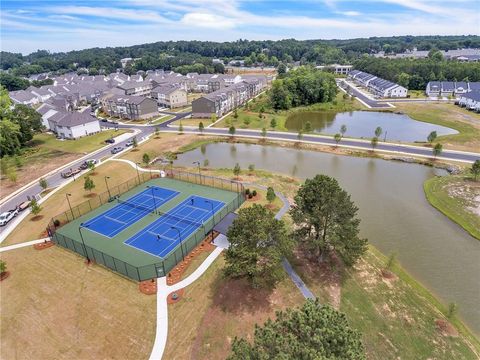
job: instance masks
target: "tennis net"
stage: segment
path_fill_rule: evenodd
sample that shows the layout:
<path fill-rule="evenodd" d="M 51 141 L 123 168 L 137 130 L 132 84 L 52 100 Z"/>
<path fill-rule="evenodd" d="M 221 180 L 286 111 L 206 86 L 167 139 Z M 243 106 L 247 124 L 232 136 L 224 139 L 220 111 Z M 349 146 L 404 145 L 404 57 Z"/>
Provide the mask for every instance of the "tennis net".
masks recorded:
<path fill-rule="evenodd" d="M 152 206 L 153 207 L 149 207 L 126 201 L 125 200 L 117 199 L 118 203 L 123 204 L 124 204 L 133 208 L 135 208 L 145 212 L 151 212 L 155 210 L 156 209 Z"/>
<path fill-rule="evenodd" d="M 200 222 L 187 218 L 175 215 L 168 213 L 163 212 L 158 210 L 158 214 L 163 217 L 169 218 L 178 222 L 183 222 L 189 224 L 197 226 L 195 227 L 200 227 L 204 225 L 202 222 Z"/>

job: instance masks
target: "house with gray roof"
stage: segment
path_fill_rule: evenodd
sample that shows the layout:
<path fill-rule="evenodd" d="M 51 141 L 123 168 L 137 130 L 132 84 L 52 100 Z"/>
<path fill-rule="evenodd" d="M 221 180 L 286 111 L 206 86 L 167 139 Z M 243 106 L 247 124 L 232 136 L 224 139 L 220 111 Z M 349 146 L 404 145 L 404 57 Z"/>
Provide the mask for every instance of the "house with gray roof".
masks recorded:
<path fill-rule="evenodd" d="M 188 105 L 188 100 L 187 93 L 184 89 L 179 86 L 173 85 L 160 85 L 152 89 L 151 94 L 152 98 L 156 100 L 159 106 L 171 108 L 175 108 L 184 106 Z"/>
<path fill-rule="evenodd" d="M 358 84 L 367 88 L 370 92 L 379 97 L 388 98 L 407 97 L 408 89 L 390 81 L 378 77 L 374 75 L 357 70 L 353 70 L 348 73 L 348 78 Z"/>
<path fill-rule="evenodd" d="M 473 111 L 480 112 L 480 91 L 474 90 L 476 91 L 471 91 L 467 93 L 461 94 L 458 101 L 458 105 L 459 105 Z"/>
<path fill-rule="evenodd" d="M 158 108 L 157 101 L 151 98 L 139 96 L 119 95 L 108 93 L 100 99 L 103 111 L 111 116 L 117 117 L 123 119 L 136 120 L 145 119 L 158 116 Z"/>
<path fill-rule="evenodd" d="M 148 81 L 126 81 L 119 85 L 117 85 L 118 88 L 124 90 L 125 94 L 125 95 L 144 96 L 150 96 L 152 88 L 152 83 Z"/>

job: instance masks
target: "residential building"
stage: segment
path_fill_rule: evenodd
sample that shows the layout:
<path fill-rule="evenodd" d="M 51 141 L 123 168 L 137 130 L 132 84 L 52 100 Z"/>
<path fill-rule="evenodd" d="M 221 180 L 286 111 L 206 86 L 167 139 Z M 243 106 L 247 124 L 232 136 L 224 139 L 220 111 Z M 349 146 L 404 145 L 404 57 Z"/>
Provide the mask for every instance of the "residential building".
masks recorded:
<path fill-rule="evenodd" d="M 347 65 L 334 64 L 330 65 L 320 65 L 315 67 L 318 69 L 323 70 L 330 71 L 338 75 L 346 75 L 351 71 L 353 67 L 352 65 Z"/>
<path fill-rule="evenodd" d="M 156 99 L 159 106 L 171 108 L 175 108 L 184 106 L 188 105 L 188 101 L 187 92 L 179 86 L 171 85 L 161 85 L 152 89 L 151 94 L 152 98 Z"/>
<path fill-rule="evenodd" d="M 427 84 L 425 92 L 428 96 L 435 97 L 439 96 L 446 97 L 453 96 L 458 97 L 463 94 L 480 89 L 480 82 L 466 82 L 462 81 L 458 82 L 444 81 L 432 81 Z"/>
<path fill-rule="evenodd" d="M 28 91 L 22 90 L 17 90 L 19 91 L 14 91 L 9 93 L 9 96 L 12 101 L 16 104 L 33 105 L 37 104 L 40 102 L 39 97 L 35 95 Z"/>
<path fill-rule="evenodd" d="M 407 97 L 408 89 L 390 81 L 380 78 L 374 75 L 357 70 L 353 70 L 348 73 L 348 78 L 352 80 L 356 83 L 367 88 L 370 92 L 376 96 L 384 98 L 390 98 Z"/>
<path fill-rule="evenodd" d="M 466 93 L 462 94 L 459 96 L 458 105 L 459 105 L 473 111 L 480 112 L 480 91 L 473 91 Z"/>
<path fill-rule="evenodd" d="M 148 81 L 126 81 L 119 85 L 117 85 L 117 87 L 125 92 L 125 95 L 144 96 L 150 96 L 151 94 L 152 87 L 152 83 Z"/>
<path fill-rule="evenodd" d="M 111 116 L 133 120 L 145 119 L 159 115 L 158 114 L 158 108 L 157 101 L 151 98 L 138 96 L 118 95 L 112 94 L 110 93 L 102 98 L 101 101 L 103 111 Z"/>

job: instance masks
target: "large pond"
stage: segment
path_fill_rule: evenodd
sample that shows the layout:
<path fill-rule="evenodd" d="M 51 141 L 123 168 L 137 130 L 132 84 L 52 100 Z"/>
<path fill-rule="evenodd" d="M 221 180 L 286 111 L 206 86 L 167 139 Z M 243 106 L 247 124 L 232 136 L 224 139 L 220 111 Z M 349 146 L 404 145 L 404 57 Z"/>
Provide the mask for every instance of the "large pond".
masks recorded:
<path fill-rule="evenodd" d="M 423 181 L 445 172 L 424 166 L 374 159 L 350 157 L 317 152 L 278 147 L 241 144 L 216 143 L 207 145 L 179 156 L 175 164 L 192 167 L 192 162 L 208 159 L 211 167 L 232 168 L 237 161 L 244 170 L 250 164 L 254 164 L 258 168 L 294 176 L 305 179 L 320 173 L 335 177 L 343 188 L 349 192 L 360 210 L 362 236 L 367 237 L 369 241 L 385 254 L 396 252 L 402 265 L 445 303 L 454 302 L 458 303 L 461 316 L 476 333 L 480 333 L 480 250 L 480 243 L 428 204 L 423 193 Z"/>
<path fill-rule="evenodd" d="M 436 131 L 438 136 L 458 133 L 456 130 L 441 126 L 414 120 L 405 114 L 399 114 L 387 112 L 354 111 L 352 112 L 334 113 L 328 112 L 297 112 L 290 115 L 287 119 L 285 125 L 288 130 L 296 132 L 305 128 L 307 122 L 310 122 L 312 131 L 316 133 L 328 134 L 333 135 L 340 132 L 340 127 L 345 124 L 347 128 L 346 136 L 360 138 L 370 138 L 374 136 L 375 129 L 379 126 L 382 128 L 383 132 L 381 136 L 381 140 L 410 142 L 419 141 L 426 141 L 427 137 L 432 131 Z"/>

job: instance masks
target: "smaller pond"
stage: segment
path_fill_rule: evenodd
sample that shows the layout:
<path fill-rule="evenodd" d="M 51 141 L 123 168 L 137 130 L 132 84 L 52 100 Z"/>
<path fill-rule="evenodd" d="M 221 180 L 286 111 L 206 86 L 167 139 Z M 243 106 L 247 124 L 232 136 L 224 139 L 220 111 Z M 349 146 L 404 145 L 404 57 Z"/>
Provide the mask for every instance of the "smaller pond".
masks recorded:
<path fill-rule="evenodd" d="M 305 128 L 306 123 L 310 121 L 312 132 L 333 135 L 340 132 L 341 125 L 346 125 L 347 131 L 344 136 L 360 138 L 370 138 L 374 136 L 375 129 L 380 126 L 384 132 L 380 135 L 381 140 L 394 141 L 404 141 L 408 142 L 421 141 L 426 141 L 427 137 L 432 131 L 436 131 L 438 136 L 458 133 L 456 130 L 438 125 L 417 121 L 404 114 L 399 114 L 386 112 L 354 111 L 352 112 L 335 113 L 327 112 L 299 112 L 291 114 L 286 120 L 285 127 L 290 131 L 298 131 Z"/>

